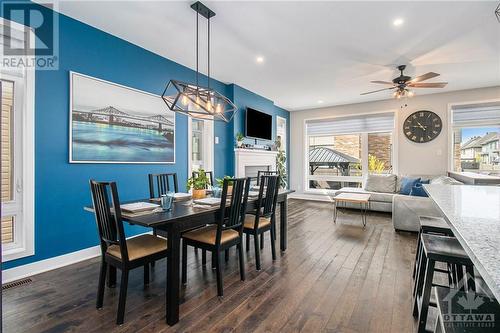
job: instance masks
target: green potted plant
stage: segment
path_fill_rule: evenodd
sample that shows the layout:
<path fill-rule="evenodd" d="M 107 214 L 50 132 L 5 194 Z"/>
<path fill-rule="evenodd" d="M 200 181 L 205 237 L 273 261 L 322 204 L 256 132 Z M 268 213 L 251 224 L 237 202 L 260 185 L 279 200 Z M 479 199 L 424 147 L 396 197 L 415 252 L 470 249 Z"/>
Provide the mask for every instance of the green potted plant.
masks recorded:
<path fill-rule="evenodd" d="M 280 182 L 280 186 L 283 190 L 287 188 L 287 177 L 286 160 L 286 156 L 284 150 L 281 149 L 281 142 L 282 141 L 278 140 L 275 142 L 278 153 L 276 157 L 276 165 L 279 176 Z"/>
<path fill-rule="evenodd" d="M 188 179 L 187 184 L 187 188 L 188 192 L 191 188 L 192 190 L 192 198 L 194 199 L 198 199 L 205 198 L 206 196 L 206 189 L 209 183 L 209 180 L 204 170 L 205 169 L 199 169 L 196 177 L 192 177 Z"/>
<path fill-rule="evenodd" d="M 241 147 L 243 143 L 244 137 L 244 135 L 240 132 L 239 131 L 236 135 L 236 137 L 237 147 Z"/>
<path fill-rule="evenodd" d="M 228 176 L 227 175 L 222 178 L 215 179 L 219 187 L 222 189 L 223 185 L 225 179 L 231 179 L 234 177 Z M 232 193 L 232 188 L 231 181 L 228 185 L 228 188 L 227 193 L 230 194 Z"/>

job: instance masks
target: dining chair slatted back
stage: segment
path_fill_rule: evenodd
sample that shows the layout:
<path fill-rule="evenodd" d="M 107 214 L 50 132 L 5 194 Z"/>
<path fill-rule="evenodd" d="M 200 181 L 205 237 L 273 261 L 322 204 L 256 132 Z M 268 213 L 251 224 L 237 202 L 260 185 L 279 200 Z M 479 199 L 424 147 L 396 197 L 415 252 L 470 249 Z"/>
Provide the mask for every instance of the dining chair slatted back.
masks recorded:
<path fill-rule="evenodd" d="M 257 204 L 257 212 L 260 216 L 265 217 L 270 217 L 274 214 L 276 209 L 277 201 L 279 186 L 279 175 L 265 175 L 261 176 L 260 183 L 259 194 Z"/>
<path fill-rule="evenodd" d="M 211 171 L 205 171 L 205 173 L 209 180 L 209 186 L 213 186 L 214 185 L 213 172 Z M 193 171 L 192 173 L 192 177 L 194 178 L 198 177 L 199 173 L 199 171 Z"/>
<path fill-rule="evenodd" d="M 121 215 L 121 211 L 117 188 L 115 182 L 101 182 L 90 180 L 90 184 L 95 215 L 101 245 L 101 249 L 103 256 L 106 252 L 107 248 L 111 245 L 119 245 L 122 259 L 124 261 L 128 261 L 128 254 L 126 240 Z"/>
<path fill-rule="evenodd" d="M 164 195 L 168 192 L 173 192 L 177 193 L 178 189 L 177 174 L 175 173 L 165 173 L 161 174 L 149 174 L 149 180 L 150 198 L 158 198 Z"/>
<path fill-rule="evenodd" d="M 250 179 L 246 178 L 238 178 L 234 179 L 224 179 L 222 195 L 221 194 L 220 218 L 218 222 L 218 236 L 223 230 L 230 229 L 236 229 L 241 232 L 243 226 L 244 216 L 248 200 L 248 196 L 250 185 Z M 227 192 L 230 185 L 232 186 L 232 191 L 229 204 L 227 201 L 228 194 Z"/>
<path fill-rule="evenodd" d="M 257 182 L 256 184 L 257 186 L 260 185 L 261 176 L 278 175 L 279 175 L 279 173 L 278 171 L 266 170 L 259 170 L 257 173 Z"/>

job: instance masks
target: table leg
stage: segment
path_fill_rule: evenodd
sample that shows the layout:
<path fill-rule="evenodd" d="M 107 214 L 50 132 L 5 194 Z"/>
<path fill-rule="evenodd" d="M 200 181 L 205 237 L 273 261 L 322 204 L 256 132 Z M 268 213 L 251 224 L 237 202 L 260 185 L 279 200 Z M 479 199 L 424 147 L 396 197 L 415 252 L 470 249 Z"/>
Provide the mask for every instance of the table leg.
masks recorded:
<path fill-rule="evenodd" d="M 287 198 L 284 198 L 286 199 L 281 202 L 280 203 L 280 250 L 282 251 L 286 251 L 287 247 Z"/>
<path fill-rule="evenodd" d="M 166 293 L 166 321 L 168 325 L 175 325 L 179 320 L 179 305 L 180 283 L 179 273 L 180 259 L 180 233 L 176 230 L 169 230 L 174 228 L 169 228 L 168 233 L 168 251 L 167 260 Z"/>

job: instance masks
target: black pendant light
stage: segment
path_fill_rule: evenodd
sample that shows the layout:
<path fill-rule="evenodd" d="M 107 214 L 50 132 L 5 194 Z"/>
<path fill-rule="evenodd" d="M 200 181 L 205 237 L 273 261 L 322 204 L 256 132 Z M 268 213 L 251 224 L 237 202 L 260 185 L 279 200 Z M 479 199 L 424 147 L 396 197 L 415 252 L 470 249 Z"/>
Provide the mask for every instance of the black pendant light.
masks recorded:
<path fill-rule="evenodd" d="M 217 14 L 198 1 L 192 4 L 191 8 L 196 11 L 196 84 L 189 83 L 176 80 L 170 80 L 167 85 L 162 95 L 164 101 L 170 110 L 189 115 L 194 118 L 208 120 L 221 120 L 226 122 L 230 122 L 236 112 L 237 108 L 231 100 L 210 87 L 210 19 Z M 208 85 L 205 87 L 199 85 L 199 60 L 198 42 L 199 26 L 198 28 L 199 14 L 207 19 L 208 25 Z"/>

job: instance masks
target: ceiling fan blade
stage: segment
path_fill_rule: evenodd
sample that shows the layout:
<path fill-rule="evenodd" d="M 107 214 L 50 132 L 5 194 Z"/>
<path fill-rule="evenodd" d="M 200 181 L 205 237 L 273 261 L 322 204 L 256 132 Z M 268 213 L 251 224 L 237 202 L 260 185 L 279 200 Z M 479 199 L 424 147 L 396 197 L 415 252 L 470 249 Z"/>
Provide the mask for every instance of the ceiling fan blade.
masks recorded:
<path fill-rule="evenodd" d="M 394 83 L 393 82 L 383 81 L 369 81 L 372 83 L 381 84 L 390 85 L 394 85 Z"/>
<path fill-rule="evenodd" d="M 444 88 L 447 84 L 447 82 L 437 82 L 433 83 L 410 83 L 409 82 L 408 87 L 417 88 Z"/>
<path fill-rule="evenodd" d="M 389 88 L 385 88 L 373 91 L 362 93 L 359 95 L 365 95 L 378 92 L 387 90 L 391 90 L 396 88 L 398 87 L 391 87 Z"/>
<path fill-rule="evenodd" d="M 416 77 L 409 81 L 410 82 L 414 83 L 423 81 L 439 76 L 440 74 L 433 72 L 429 72 L 422 75 Z"/>

